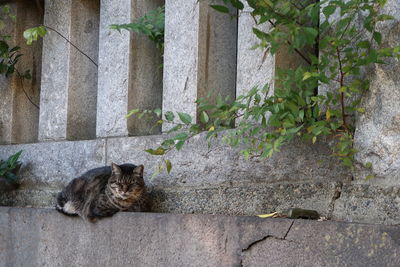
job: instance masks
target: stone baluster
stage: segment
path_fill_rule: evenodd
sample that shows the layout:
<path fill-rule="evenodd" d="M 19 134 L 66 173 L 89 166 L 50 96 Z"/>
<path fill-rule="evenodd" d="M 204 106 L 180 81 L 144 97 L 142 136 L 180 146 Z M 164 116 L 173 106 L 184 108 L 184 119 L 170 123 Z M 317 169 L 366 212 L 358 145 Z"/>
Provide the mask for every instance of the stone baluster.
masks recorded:
<path fill-rule="evenodd" d="M 273 90 L 275 69 L 275 57 L 270 54 L 267 49 L 264 50 L 260 48 L 256 49 L 252 49 L 252 47 L 260 42 L 260 41 L 253 32 L 253 27 L 256 27 L 263 31 L 268 31 L 270 27 L 267 23 L 260 26 L 256 26 L 255 22 L 250 13 L 252 10 L 246 3 L 245 8 L 239 13 L 238 24 L 238 41 L 237 64 L 237 81 L 236 94 L 237 96 L 245 94 L 254 87 L 262 88 L 265 84 L 269 84 L 271 94 Z"/>
<path fill-rule="evenodd" d="M 166 0 L 165 42 L 164 65 L 163 104 L 163 111 L 176 111 L 185 112 L 196 118 L 197 114 L 196 99 L 207 96 L 208 92 L 212 91 L 216 94 L 235 98 L 236 82 L 236 59 L 237 37 L 237 20 L 210 8 L 210 1 L 184 0 Z M 163 130 L 167 130 L 169 126 L 165 125 Z"/>
<path fill-rule="evenodd" d="M 55 30 L 49 30 L 43 41 L 42 80 L 40 100 L 39 141 L 54 140 L 66 140 L 90 139 L 95 137 L 97 91 L 97 68 L 98 46 L 99 16 L 99 0 L 65 0 L 61 1 L 45 0 L 45 6 L 44 25 L 49 26 Z M 70 41 L 72 45 L 64 39 L 64 37 Z M 82 52 L 73 46 L 78 47 Z"/>

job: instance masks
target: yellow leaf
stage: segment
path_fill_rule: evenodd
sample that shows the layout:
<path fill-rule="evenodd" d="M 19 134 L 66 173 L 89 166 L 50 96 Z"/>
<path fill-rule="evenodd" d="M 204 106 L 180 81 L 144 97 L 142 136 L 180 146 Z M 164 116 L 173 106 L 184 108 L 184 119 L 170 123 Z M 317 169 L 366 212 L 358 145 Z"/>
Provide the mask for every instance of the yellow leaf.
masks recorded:
<path fill-rule="evenodd" d="M 265 214 L 257 215 L 258 217 L 263 218 L 267 218 L 272 217 L 278 214 L 278 212 L 273 212 L 275 213 Z"/>
<path fill-rule="evenodd" d="M 317 137 L 315 135 L 312 139 L 312 143 L 314 144 L 317 140 Z"/>
<path fill-rule="evenodd" d="M 208 131 L 214 131 L 215 130 L 214 126 L 211 126 Z"/>
<path fill-rule="evenodd" d="M 331 116 L 331 114 L 329 108 L 326 112 L 326 120 L 329 121 Z"/>

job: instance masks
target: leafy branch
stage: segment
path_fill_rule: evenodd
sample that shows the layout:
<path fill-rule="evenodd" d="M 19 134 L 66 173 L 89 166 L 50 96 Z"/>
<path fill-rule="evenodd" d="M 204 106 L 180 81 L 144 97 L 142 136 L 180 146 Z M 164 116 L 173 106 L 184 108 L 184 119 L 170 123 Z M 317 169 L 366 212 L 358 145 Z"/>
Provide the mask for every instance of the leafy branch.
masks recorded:
<path fill-rule="evenodd" d="M 386 0 L 312 1 L 302 1 L 300 7 L 297 1 L 287 0 L 268 0 L 264 1 L 251 0 L 247 2 L 253 10 L 251 14 L 256 22 L 253 32 L 261 42 L 257 46 L 268 50 L 274 55 L 282 45 L 286 45 L 290 54 L 298 53 L 309 64 L 300 66 L 295 69 L 283 69 L 278 71 L 273 93 L 269 93 L 269 84 L 261 88 L 254 87 L 246 94 L 239 96 L 234 102 L 219 96 L 215 99 L 199 99 L 197 103 L 198 123 L 187 114 L 166 111 L 161 119 L 160 114 L 158 124 L 171 123 L 168 137 L 157 148 L 145 150 L 152 155 L 164 155 L 174 149 L 180 150 L 189 139 L 205 131 L 207 139 L 221 137 L 224 142 L 235 147 L 241 146 L 241 152 L 245 159 L 254 156 L 264 158 L 270 157 L 295 138 L 302 138 L 305 142 L 316 143 L 319 137 L 326 136 L 334 140 L 336 145 L 332 149 L 332 155 L 340 159 L 344 165 L 353 168 L 353 155 L 357 152 L 353 147 L 354 124 L 347 118 L 357 112 L 365 112 L 364 108 L 360 107 L 361 97 L 369 87 L 369 80 L 362 74 L 367 67 L 374 64 L 383 64 L 389 58 L 400 58 L 400 47 L 383 47 L 381 34 L 376 27 L 378 23 L 393 19 L 393 17 L 381 13 L 381 9 L 385 4 Z M 225 0 L 223 5 L 210 6 L 223 13 L 228 13 L 233 8 L 244 9 L 243 1 L 233 0 Z M 316 86 L 329 86 L 328 92 L 321 94 L 315 91 Z M 263 23 L 270 23 L 273 27 L 267 31 L 260 30 Z M 309 47 L 318 47 L 318 53 L 314 54 L 307 52 Z M 169 171 L 172 163 L 168 161 Z M 135 113 L 142 114 L 137 109 Z"/>

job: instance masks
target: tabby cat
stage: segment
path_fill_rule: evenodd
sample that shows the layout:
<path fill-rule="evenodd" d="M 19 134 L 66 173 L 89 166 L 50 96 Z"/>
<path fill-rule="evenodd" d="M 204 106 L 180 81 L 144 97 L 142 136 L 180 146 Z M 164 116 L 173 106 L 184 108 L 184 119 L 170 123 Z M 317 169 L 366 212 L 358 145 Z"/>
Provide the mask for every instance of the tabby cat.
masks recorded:
<path fill-rule="evenodd" d="M 143 177 L 143 165 L 137 166 L 130 164 L 119 165 L 112 163 L 111 166 L 107 166 L 94 169 L 88 171 L 81 176 L 72 180 L 57 196 L 57 201 L 56 210 L 66 215 L 74 216 L 78 215 L 92 223 L 103 217 L 108 217 L 113 215 L 119 211 L 147 211 L 147 206 L 146 189 Z"/>

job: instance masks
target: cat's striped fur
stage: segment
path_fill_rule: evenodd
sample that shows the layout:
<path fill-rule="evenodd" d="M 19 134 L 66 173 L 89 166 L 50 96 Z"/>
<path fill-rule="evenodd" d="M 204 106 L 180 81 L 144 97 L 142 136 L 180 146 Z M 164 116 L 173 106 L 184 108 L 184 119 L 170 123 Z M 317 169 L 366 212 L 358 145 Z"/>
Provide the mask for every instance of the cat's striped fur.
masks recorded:
<path fill-rule="evenodd" d="M 137 166 L 130 164 L 117 165 L 112 163 L 111 167 L 107 166 L 94 169 L 88 171 L 81 176 L 72 180 L 58 195 L 56 209 L 60 212 L 66 215 L 73 216 L 79 215 L 86 220 L 93 222 L 103 217 L 108 217 L 113 215 L 119 211 L 147 211 L 147 204 L 146 189 L 143 177 L 143 165 Z"/>

